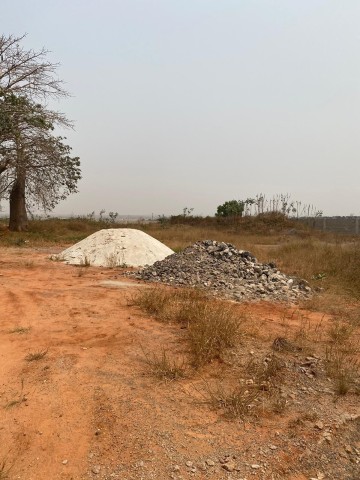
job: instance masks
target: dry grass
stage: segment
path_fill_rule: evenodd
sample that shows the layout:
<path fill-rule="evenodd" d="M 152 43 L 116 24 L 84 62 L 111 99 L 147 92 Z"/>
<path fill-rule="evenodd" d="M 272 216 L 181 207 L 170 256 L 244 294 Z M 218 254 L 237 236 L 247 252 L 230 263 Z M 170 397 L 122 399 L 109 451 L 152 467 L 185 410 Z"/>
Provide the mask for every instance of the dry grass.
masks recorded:
<path fill-rule="evenodd" d="M 8 464 L 7 459 L 3 458 L 4 459 L 0 460 L 0 480 L 7 480 L 10 478 L 9 475 L 11 468 L 11 466 L 8 466 Z"/>
<path fill-rule="evenodd" d="M 212 387 L 206 382 L 204 382 L 204 390 L 201 394 L 203 398 L 203 403 L 210 405 L 211 408 L 222 411 L 225 417 L 232 419 L 243 419 L 250 415 L 256 416 L 256 411 L 257 401 L 261 394 L 259 389 L 246 385 L 239 384 L 234 388 L 226 387 L 222 384 L 218 384 L 216 387 Z"/>
<path fill-rule="evenodd" d="M 203 292 L 193 289 L 178 289 L 172 290 L 160 287 L 140 290 L 132 300 L 133 304 L 138 306 L 147 313 L 164 322 L 180 323 L 186 327 L 187 337 L 192 365 L 197 368 L 221 356 L 226 349 L 235 345 L 241 333 L 241 328 L 245 320 L 244 314 L 240 313 L 236 306 L 228 302 L 208 298 Z"/>
<path fill-rule="evenodd" d="M 151 374 L 157 378 L 164 381 L 172 381 L 187 377 L 186 376 L 187 370 L 184 359 L 180 362 L 170 358 L 168 352 L 163 348 L 161 355 L 152 354 L 148 354 L 143 351 L 146 363 L 149 369 Z"/>
<path fill-rule="evenodd" d="M 335 293 L 345 294 L 356 299 L 360 299 L 360 277 L 358 273 L 360 270 L 360 242 L 352 243 L 343 243 L 334 244 L 328 243 L 314 239 L 308 240 L 296 241 L 278 247 L 273 253 L 274 260 L 278 263 L 279 267 L 287 273 L 294 274 L 311 282 L 313 286 Z"/>
<path fill-rule="evenodd" d="M 48 350 L 44 350 L 42 351 L 35 352 L 33 353 L 28 353 L 30 354 L 26 355 L 25 360 L 29 362 L 36 361 L 40 360 L 46 356 L 48 352 Z"/>
<path fill-rule="evenodd" d="M 31 328 L 32 327 L 27 327 L 19 326 L 9 330 L 9 332 L 7 333 L 14 334 L 25 334 L 30 332 Z"/>

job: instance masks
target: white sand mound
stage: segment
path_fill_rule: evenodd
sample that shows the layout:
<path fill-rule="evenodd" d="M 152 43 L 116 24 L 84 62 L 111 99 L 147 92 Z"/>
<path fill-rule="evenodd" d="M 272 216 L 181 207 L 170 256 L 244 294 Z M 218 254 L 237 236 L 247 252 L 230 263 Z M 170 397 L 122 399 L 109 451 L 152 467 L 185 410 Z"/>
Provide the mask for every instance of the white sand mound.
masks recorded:
<path fill-rule="evenodd" d="M 150 265 L 174 253 L 171 249 L 149 235 L 137 229 L 126 229 L 107 229 L 101 230 L 93 234 L 57 255 L 56 258 L 70 264 L 79 265 L 87 265 L 108 267 L 123 266 L 129 266 L 136 267 Z"/>

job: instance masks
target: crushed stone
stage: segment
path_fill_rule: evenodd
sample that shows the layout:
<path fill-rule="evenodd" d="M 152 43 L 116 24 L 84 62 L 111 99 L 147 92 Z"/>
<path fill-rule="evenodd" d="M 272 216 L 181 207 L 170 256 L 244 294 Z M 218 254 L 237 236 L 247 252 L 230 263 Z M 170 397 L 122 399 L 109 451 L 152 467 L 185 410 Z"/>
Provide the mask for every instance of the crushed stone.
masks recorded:
<path fill-rule="evenodd" d="M 280 272 L 274 263 L 262 264 L 248 251 L 237 250 L 232 244 L 213 240 L 197 241 L 179 253 L 174 253 L 166 258 L 136 272 L 128 272 L 128 274 L 138 279 L 154 282 L 160 282 L 168 285 L 197 287 L 205 289 L 215 295 L 237 301 L 248 300 L 265 300 L 294 301 L 301 299 L 308 298 L 313 292 L 306 281 Z"/>

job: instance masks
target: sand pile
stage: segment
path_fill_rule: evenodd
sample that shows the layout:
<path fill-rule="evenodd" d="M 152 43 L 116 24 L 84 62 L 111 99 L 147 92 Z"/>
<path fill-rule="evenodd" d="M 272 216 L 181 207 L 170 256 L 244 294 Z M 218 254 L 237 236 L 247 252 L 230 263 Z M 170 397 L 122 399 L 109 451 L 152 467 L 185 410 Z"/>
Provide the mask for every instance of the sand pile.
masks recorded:
<path fill-rule="evenodd" d="M 125 229 L 107 229 L 101 230 L 93 234 L 57 255 L 55 259 L 64 261 L 67 263 L 77 265 L 86 265 L 108 267 L 125 266 L 138 267 L 147 265 L 151 265 L 155 262 L 160 261 L 175 252 L 157 240 L 140 230 L 123 228 Z"/>

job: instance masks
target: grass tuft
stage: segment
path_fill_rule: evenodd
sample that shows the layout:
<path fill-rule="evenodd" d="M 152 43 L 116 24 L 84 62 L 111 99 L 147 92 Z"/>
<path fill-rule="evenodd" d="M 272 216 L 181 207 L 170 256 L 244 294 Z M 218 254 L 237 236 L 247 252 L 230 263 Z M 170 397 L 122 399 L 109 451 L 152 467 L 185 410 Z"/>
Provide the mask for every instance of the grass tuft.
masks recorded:
<path fill-rule="evenodd" d="M 145 357 L 145 361 L 148 366 L 150 371 L 152 375 L 164 381 L 172 381 L 187 377 L 186 376 L 186 370 L 185 361 L 177 362 L 169 358 L 168 354 L 164 348 L 160 355 L 152 354 L 153 355 L 147 354 L 143 351 Z"/>
<path fill-rule="evenodd" d="M 29 362 L 34 361 L 40 360 L 45 357 L 48 352 L 48 350 L 45 350 L 36 352 L 32 353 L 29 353 L 25 358 L 25 360 Z"/>

